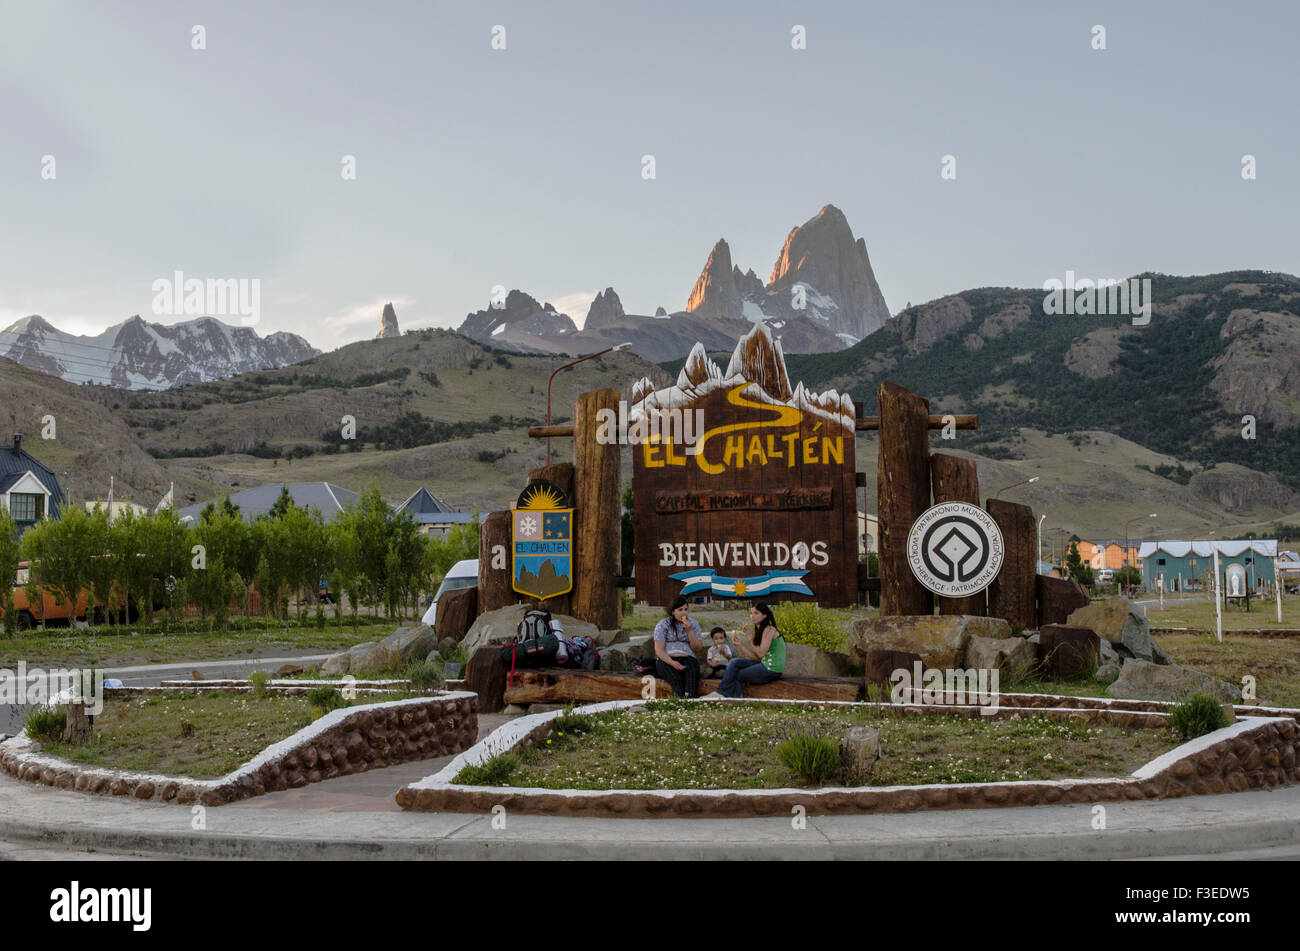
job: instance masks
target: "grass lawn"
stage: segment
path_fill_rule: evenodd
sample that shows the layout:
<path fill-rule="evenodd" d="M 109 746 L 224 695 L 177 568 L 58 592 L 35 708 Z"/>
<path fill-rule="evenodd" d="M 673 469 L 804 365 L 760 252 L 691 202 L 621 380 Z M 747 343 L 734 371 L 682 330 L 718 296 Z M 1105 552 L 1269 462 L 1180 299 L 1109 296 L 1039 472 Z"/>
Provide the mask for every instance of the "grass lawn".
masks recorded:
<path fill-rule="evenodd" d="M 1251 599 L 1251 611 L 1248 613 L 1235 607 L 1224 606 L 1222 614 L 1224 630 L 1257 629 L 1300 629 L 1300 596 L 1283 596 L 1283 622 L 1277 623 L 1277 607 L 1275 599 Z M 1148 605 L 1146 615 L 1152 627 L 1184 627 L 1212 631 L 1216 630 L 1215 608 L 1212 601 L 1181 605 L 1177 601 L 1166 600 L 1166 607 L 1162 610 L 1153 605 Z"/>
<path fill-rule="evenodd" d="M 157 696 L 108 700 L 94 722 L 91 743 L 73 747 L 60 742 L 42 744 L 45 751 L 55 756 L 90 765 L 201 778 L 219 778 L 244 763 L 271 744 L 285 738 L 312 722 L 311 706 L 304 697 L 270 694 L 258 699 L 250 695 L 216 694 L 198 695 L 169 694 Z"/>
<path fill-rule="evenodd" d="M 1156 639 L 1177 664 L 1199 670 L 1240 687 L 1244 675 L 1252 676 L 1256 679 L 1255 694 L 1272 705 L 1300 708 L 1300 638 L 1267 638 L 1229 634 L 1225 631 L 1223 643 L 1219 643 L 1214 635 L 1178 634 L 1163 634 Z"/>
<path fill-rule="evenodd" d="M 785 732 L 801 727 L 825 733 L 836 742 L 849 726 L 868 725 L 880 730 L 883 757 L 863 784 L 872 786 L 1122 776 L 1180 744 L 1178 738 L 1164 732 L 1053 722 L 1036 718 L 1002 721 L 902 714 L 895 710 L 794 707 L 741 703 L 718 704 L 658 701 L 639 709 L 582 717 L 587 726 L 556 726 L 549 740 L 514 753 L 515 767 L 498 773 L 498 784 L 525 787 L 594 789 L 779 788 L 803 785 L 777 758 L 775 748 Z M 829 784 L 857 784 L 853 778 L 841 776 Z"/>
<path fill-rule="evenodd" d="M 322 629 L 309 626 L 271 627 L 269 631 L 260 623 L 253 623 L 245 630 L 162 633 L 157 627 L 150 630 L 137 625 L 91 628 L 52 627 L 24 632 L 13 637 L 0 636 L 0 667 L 9 668 L 22 659 L 29 665 L 58 663 L 73 666 L 124 666 L 138 664 L 226 659 L 250 653 L 283 650 L 309 650 L 328 652 L 343 650 L 353 645 L 386 637 L 397 628 L 397 622 L 385 621 L 381 623 L 339 627 L 329 623 Z"/>

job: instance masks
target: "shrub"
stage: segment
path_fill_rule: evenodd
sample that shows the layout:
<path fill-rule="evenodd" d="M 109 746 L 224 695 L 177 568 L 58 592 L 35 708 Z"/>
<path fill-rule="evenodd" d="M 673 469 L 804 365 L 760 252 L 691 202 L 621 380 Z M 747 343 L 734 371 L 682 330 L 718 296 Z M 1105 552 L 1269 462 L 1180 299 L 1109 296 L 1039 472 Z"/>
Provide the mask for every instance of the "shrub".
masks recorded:
<path fill-rule="evenodd" d="M 507 752 L 494 755 L 480 765 L 468 765 L 462 768 L 453 780 L 456 784 L 480 786 L 488 786 L 505 785 L 517 764 L 517 759 L 513 753 Z"/>
<path fill-rule="evenodd" d="M 38 707 L 28 713 L 25 723 L 25 732 L 31 740 L 46 742 L 58 740 L 62 735 L 66 727 L 66 709 L 59 707 Z"/>
<path fill-rule="evenodd" d="M 260 699 L 265 697 L 269 679 L 269 675 L 262 671 L 254 671 L 249 676 L 249 680 L 251 687 L 253 697 Z"/>
<path fill-rule="evenodd" d="M 1186 741 L 1229 726 L 1229 720 L 1219 700 L 1205 694 L 1198 694 L 1176 704 L 1171 710 L 1169 720 L 1170 728 Z"/>
<path fill-rule="evenodd" d="M 405 678 L 410 681 L 412 688 L 422 690 L 436 688 L 440 686 L 442 679 L 438 665 L 433 661 L 426 660 L 409 665 L 405 673 Z"/>
<path fill-rule="evenodd" d="M 305 695 L 308 702 L 314 707 L 318 708 L 323 712 L 327 712 L 349 705 L 338 689 L 330 686 L 317 686 L 308 690 Z"/>
<path fill-rule="evenodd" d="M 840 771 L 842 764 L 840 744 L 824 733 L 815 731 L 801 731 L 792 734 L 777 745 L 775 751 L 777 760 L 807 785 L 821 786 Z"/>
<path fill-rule="evenodd" d="M 788 642 L 807 644 L 830 652 L 844 652 L 847 640 L 847 633 L 835 619 L 833 615 L 823 612 L 817 604 L 806 602 L 797 603 L 783 602 L 774 609 L 777 627 Z"/>
<path fill-rule="evenodd" d="M 574 704 L 568 704 L 558 717 L 553 718 L 550 724 L 553 732 L 578 735 L 589 732 L 594 728 L 594 724 L 589 716 L 574 714 Z"/>

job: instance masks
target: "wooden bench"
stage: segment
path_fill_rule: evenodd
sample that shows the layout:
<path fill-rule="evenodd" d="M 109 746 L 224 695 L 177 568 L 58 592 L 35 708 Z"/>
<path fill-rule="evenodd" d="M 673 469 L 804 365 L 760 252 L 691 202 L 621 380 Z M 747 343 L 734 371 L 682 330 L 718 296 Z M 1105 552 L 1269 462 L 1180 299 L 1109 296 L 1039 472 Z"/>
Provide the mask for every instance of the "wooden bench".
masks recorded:
<path fill-rule="evenodd" d="M 538 703 L 589 703 L 642 698 L 644 685 L 641 675 L 630 673 L 543 668 L 515 670 L 513 685 L 505 690 L 503 697 L 505 703 L 523 704 Z M 861 678 L 796 677 L 791 676 L 761 685 L 748 684 L 743 686 L 744 696 L 750 698 L 854 701 L 861 699 L 864 683 Z M 698 693 L 701 697 L 713 692 L 722 681 L 714 678 L 701 678 Z M 672 696 L 671 685 L 656 677 L 654 697 L 661 699 Z"/>
<path fill-rule="evenodd" d="M 556 703 L 589 703 L 642 698 L 643 683 L 641 675 L 628 672 L 592 671 L 556 668 L 516 669 L 512 686 L 507 688 L 509 666 L 501 659 L 498 647 L 479 647 L 469 659 L 463 688 L 479 694 L 479 712 L 498 712 L 507 704 Z M 776 681 L 761 685 L 743 685 L 744 696 L 754 698 L 850 701 L 861 700 L 865 691 L 863 678 L 786 676 Z M 699 696 L 713 692 L 721 682 L 715 678 L 702 678 L 699 685 Z M 672 697 L 671 687 L 666 681 L 656 678 L 655 698 Z"/>

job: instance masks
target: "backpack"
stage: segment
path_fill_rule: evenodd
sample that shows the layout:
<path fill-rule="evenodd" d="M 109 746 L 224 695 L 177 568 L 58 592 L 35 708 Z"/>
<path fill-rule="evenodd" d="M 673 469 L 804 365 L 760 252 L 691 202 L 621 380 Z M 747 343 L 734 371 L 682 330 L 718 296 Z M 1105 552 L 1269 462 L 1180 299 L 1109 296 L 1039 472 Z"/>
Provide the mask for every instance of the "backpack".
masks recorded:
<path fill-rule="evenodd" d="M 516 641 L 501 648 L 501 658 L 510 660 L 511 670 L 508 684 L 513 685 L 513 672 L 516 666 L 531 667 L 553 666 L 561 643 L 559 639 L 550 629 L 551 619 L 549 612 L 535 609 L 527 612 L 518 627 Z"/>
<path fill-rule="evenodd" d="M 565 656 L 558 657 L 556 666 L 564 668 L 592 670 L 597 669 L 599 662 L 599 652 L 592 638 L 584 636 L 578 636 L 573 638 L 566 638 L 562 641 Z"/>

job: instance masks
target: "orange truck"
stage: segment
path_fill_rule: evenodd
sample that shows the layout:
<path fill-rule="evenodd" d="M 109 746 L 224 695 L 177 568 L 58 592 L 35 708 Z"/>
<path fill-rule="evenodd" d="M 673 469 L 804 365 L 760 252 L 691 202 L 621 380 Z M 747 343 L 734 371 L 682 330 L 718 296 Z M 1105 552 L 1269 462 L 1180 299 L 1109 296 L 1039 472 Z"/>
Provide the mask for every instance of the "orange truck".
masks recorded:
<path fill-rule="evenodd" d="M 30 575 L 30 563 L 20 562 L 13 583 L 12 591 L 15 611 L 17 615 L 17 625 L 20 630 L 33 628 L 42 622 L 49 624 L 70 624 L 74 619 L 83 621 L 86 617 L 89 592 L 83 589 L 78 595 L 74 611 L 66 602 L 61 603 L 49 589 L 29 587 Z M 3 605 L 0 605 L 0 618 L 3 618 Z M 97 610 L 103 605 L 97 605 Z"/>

